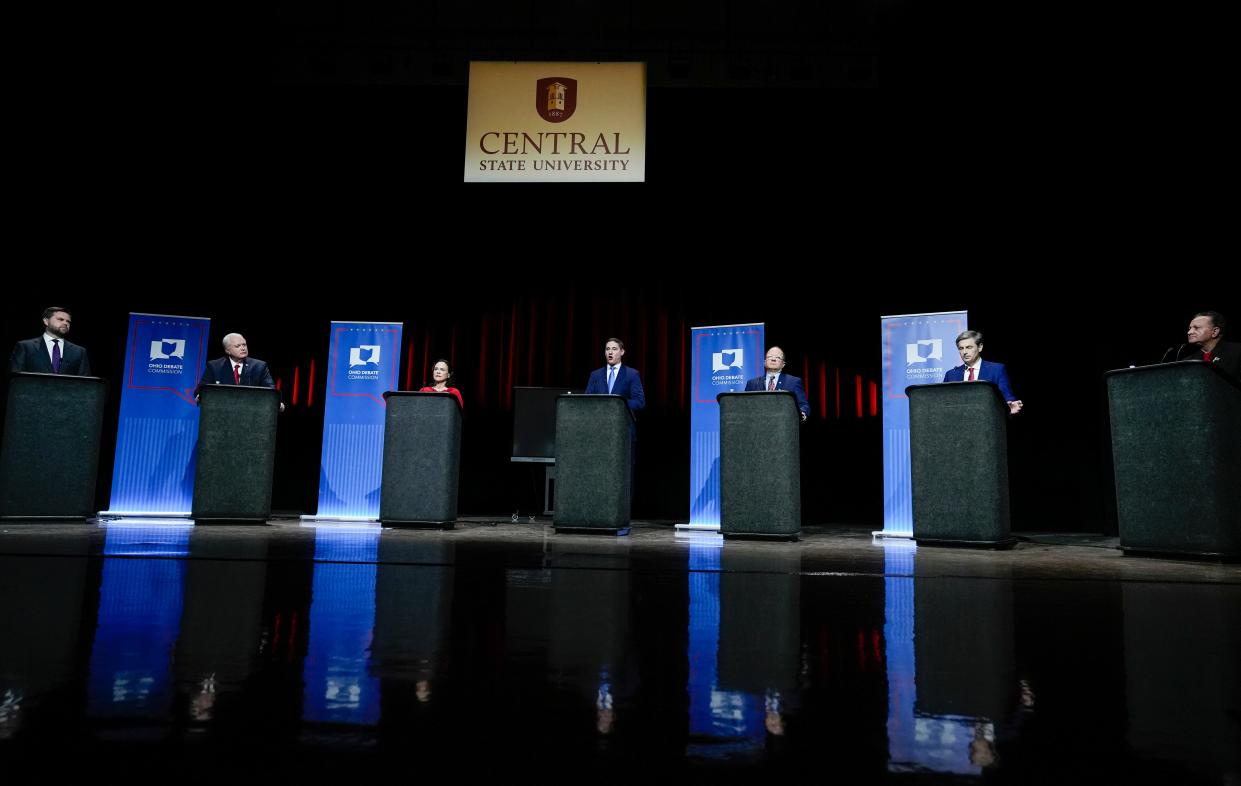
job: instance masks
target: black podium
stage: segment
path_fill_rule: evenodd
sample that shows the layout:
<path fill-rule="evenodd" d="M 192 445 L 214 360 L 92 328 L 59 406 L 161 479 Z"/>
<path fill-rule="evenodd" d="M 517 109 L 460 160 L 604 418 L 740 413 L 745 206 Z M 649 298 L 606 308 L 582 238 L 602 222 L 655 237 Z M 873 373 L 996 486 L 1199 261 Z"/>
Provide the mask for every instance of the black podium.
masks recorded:
<path fill-rule="evenodd" d="M 921 544 L 1010 549 L 1016 542 L 1010 535 L 1010 519 L 1007 444 L 1008 407 L 997 387 L 989 381 L 907 386 L 906 393 L 909 399 L 911 473 L 914 540 Z"/>
<path fill-rule="evenodd" d="M 457 516 L 462 417 L 461 408 L 455 396 L 449 393 L 388 391 L 384 395 L 387 405 L 385 425 L 380 520 L 386 524 L 441 527 L 451 529 Z"/>
<path fill-rule="evenodd" d="M 556 532 L 601 532 L 623 535 L 629 531 L 632 475 L 632 433 L 633 417 L 624 398 L 616 395 L 565 395 L 558 397 L 556 405 L 556 455 L 557 477 L 553 521 Z"/>
<path fill-rule="evenodd" d="M 270 518 L 277 420 L 281 394 L 274 388 L 231 385 L 203 385 L 199 392 L 200 415 L 196 459 L 195 481 L 191 515 L 197 521 L 266 521 Z"/>
<path fill-rule="evenodd" d="M 1187 361 L 1109 372 L 1106 377 L 1110 414 L 1120 545 L 1126 552 L 1183 554 L 1231 559 L 1241 556 L 1241 384 L 1202 361 Z"/>
<path fill-rule="evenodd" d="M 800 415 L 794 395 L 789 391 L 729 392 L 719 394 L 720 436 L 721 533 L 726 537 L 760 539 L 798 539 L 801 527 L 800 449 L 799 439 Z"/>
<path fill-rule="evenodd" d="M 93 515 L 102 423 L 108 384 L 101 378 L 24 372 L 12 374 L 7 404 L 3 446 L 0 450 L 0 517 L 7 519 L 78 519 Z"/>

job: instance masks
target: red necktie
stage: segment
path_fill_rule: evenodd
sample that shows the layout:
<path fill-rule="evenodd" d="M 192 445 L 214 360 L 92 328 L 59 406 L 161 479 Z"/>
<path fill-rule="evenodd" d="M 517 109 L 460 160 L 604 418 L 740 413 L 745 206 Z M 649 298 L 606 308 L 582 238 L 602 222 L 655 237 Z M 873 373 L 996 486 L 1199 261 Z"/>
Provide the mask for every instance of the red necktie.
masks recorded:
<path fill-rule="evenodd" d="M 969 367 L 968 372 L 967 381 L 975 381 L 975 370 L 973 367 Z"/>
<path fill-rule="evenodd" d="M 234 371 L 234 385 L 240 385 L 240 373 L 241 365 L 234 365 L 233 369 Z"/>
<path fill-rule="evenodd" d="M 774 375 L 769 377 L 769 381 L 768 390 L 771 391 L 776 391 L 776 379 Z"/>
<path fill-rule="evenodd" d="M 1203 351 L 1203 360 L 1208 363 L 1212 362 L 1212 351 Z"/>

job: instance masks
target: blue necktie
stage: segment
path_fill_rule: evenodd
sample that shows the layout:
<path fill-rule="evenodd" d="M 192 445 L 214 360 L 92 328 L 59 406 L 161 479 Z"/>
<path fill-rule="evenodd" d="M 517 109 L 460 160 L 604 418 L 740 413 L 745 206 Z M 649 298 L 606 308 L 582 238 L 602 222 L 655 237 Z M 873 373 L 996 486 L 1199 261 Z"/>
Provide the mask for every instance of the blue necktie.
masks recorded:
<path fill-rule="evenodd" d="M 58 374 L 60 373 L 60 369 L 62 357 L 58 339 L 53 339 L 53 345 L 51 359 L 53 373 Z"/>
<path fill-rule="evenodd" d="M 615 379 L 616 366 L 609 366 L 608 383 L 608 392 L 612 393 L 613 388 Z"/>

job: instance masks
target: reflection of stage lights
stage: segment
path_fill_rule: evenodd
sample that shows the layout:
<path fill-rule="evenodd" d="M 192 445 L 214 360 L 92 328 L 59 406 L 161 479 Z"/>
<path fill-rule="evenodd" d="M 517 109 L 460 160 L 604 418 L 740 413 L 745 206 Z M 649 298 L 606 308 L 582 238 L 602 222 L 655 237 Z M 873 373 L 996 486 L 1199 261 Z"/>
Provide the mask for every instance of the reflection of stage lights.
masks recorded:
<path fill-rule="evenodd" d="M 682 529 L 678 528 L 675 532 L 675 541 L 693 546 L 711 546 L 722 547 L 724 543 L 723 535 L 719 533 L 717 528 L 699 530 L 695 529 Z"/>
<path fill-rule="evenodd" d="M 158 524 L 185 524 L 190 518 L 190 514 L 176 511 L 163 512 L 107 511 L 101 513 L 97 519 L 90 519 L 104 525 L 113 524 L 133 524 L 137 523 Z"/>
<path fill-rule="evenodd" d="M 0 694 L 0 740 L 8 739 L 15 735 L 21 726 L 22 706 L 22 694 L 9 689 Z"/>
<path fill-rule="evenodd" d="M 189 538 L 194 526 L 193 522 L 183 519 L 133 518 L 121 518 L 101 523 L 106 532 L 104 556 L 188 557 Z"/>
<path fill-rule="evenodd" d="M 301 515 L 300 520 L 300 526 L 314 528 L 321 527 L 326 530 L 344 530 L 365 531 L 373 529 L 383 529 L 377 518 L 369 517 L 352 517 L 344 516 L 322 517 L 310 515 Z"/>
<path fill-rule="evenodd" d="M 303 517 L 300 527 L 329 532 L 346 532 L 363 533 L 380 532 L 383 528 L 381 523 L 372 519 L 310 519 Z"/>

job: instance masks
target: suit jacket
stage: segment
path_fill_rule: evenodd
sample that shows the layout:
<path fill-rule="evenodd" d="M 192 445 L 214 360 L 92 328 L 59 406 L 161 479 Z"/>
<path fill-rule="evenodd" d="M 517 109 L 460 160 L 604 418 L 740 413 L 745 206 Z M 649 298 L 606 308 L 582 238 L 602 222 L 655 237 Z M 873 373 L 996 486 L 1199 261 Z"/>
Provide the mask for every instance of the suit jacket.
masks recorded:
<path fill-rule="evenodd" d="M 275 384 L 266 363 L 253 357 L 247 357 L 243 362 L 240 385 L 245 386 L 250 386 L 274 388 Z M 235 384 L 231 358 L 226 356 L 207 362 L 199 387 L 214 384 L 224 384 L 231 385 Z"/>
<path fill-rule="evenodd" d="M 36 338 L 17 342 L 11 355 L 10 372 L 54 373 L 50 356 L 43 338 L 41 335 Z M 62 348 L 62 357 L 59 374 L 66 375 L 91 376 L 87 351 L 82 347 L 61 338 Z"/>
<path fill-rule="evenodd" d="M 777 380 L 776 389 L 792 392 L 796 400 L 798 409 L 804 417 L 809 417 L 810 409 L 802 380 L 795 376 L 781 372 Z M 745 391 L 766 391 L 766 371 L 762 376 L 748 380 L 745 387 Z"/>
<path fill-rule="evenodd" d="M 1226 373 L 1235 379 L 1241 380 L 1241 343 L 1220 340 L 1212 353 L 1212 361 L 1213 367 Z M 1192 352 L 1187 353 L 1184 359 L 1203 360 L 1203 355 L 1200 348 L 1195 346 Z"/>
<path fill-rule="evenodd" d="M 978 379 L 982 381 L 989 381 L 995 383 L 1006 401 L 1009 402 L 1018 400 L 1011 388 L 1005 367 L 1002 363 L 991 362 L 984 359 L 980 364 Z M 963 364 L 946 372 L 943 382 L 953 382 L 964 381 L 964 377 L 967 367 Z"/>
<path fill-rule="evenodd" d="M 638 372 L 627 365 L 621 364 L 617 377 L 614 383 L 612 393 L 624 397 L 630 410 L 636 412 L 644 409 L 645 403 L 644 392 Z M 585 393 L 590 394 L 607 394 L 607 366 L 592 372 Z"/>

